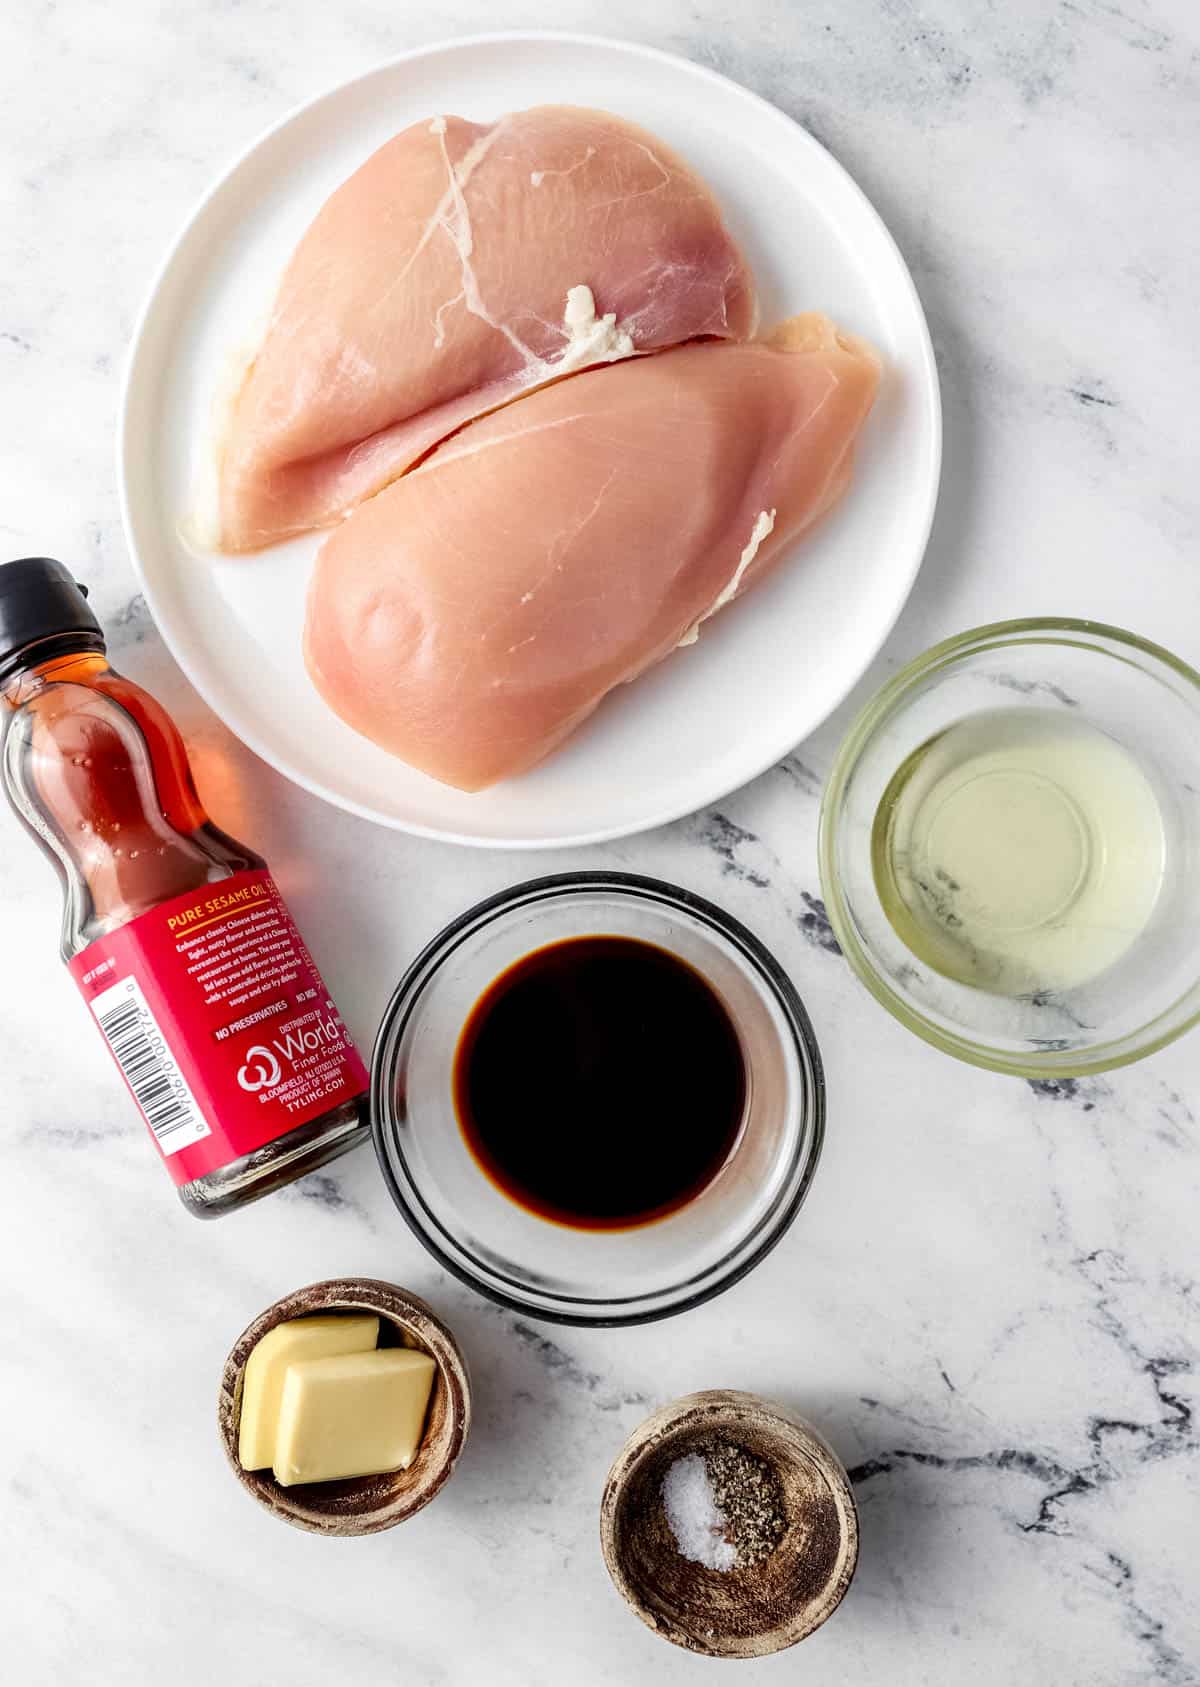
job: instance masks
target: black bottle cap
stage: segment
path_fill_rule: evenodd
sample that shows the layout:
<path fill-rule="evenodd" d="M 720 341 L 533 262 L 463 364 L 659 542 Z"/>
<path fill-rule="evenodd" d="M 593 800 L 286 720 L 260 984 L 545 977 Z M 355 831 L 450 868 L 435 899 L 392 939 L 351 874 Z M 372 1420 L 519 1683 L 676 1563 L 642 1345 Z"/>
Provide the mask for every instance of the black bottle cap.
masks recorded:
<path fill-rule="evenodd" d="M 55 647 L 61 640 L 62 648 L 104 649 L 103 630 L 86 600 L 86 589 L 75 581 L 70 571 L 61 562 L 45 557 L 27 557 L 0 564 L 0 681 L 22 664 L 22 655 L 27 652 L 38 661 L 56 654 Z M 43 646 L 34 654 L 32 646 Z"/>

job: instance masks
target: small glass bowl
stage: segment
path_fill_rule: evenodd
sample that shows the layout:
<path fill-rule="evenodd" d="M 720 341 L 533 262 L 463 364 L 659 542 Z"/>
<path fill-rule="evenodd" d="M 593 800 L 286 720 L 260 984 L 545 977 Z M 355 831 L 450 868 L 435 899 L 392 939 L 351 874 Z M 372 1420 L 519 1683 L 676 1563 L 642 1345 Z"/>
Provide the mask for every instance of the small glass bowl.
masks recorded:
<path fill-rule="evenodd" d="M 371 1098 L 374 1139 L 383 1175 L 402 1215 L 439 1263 L 477 1291 L 522 1314 L 561 1323 L 608 1326 L 650 1321 L 692 1308 L 734 1284 L 760 1261 L 791 1224 L 811 1184 L 824 1133 L 824 1079 L 809 1019 L 792 985 L 769 953 L 746 929 L 708 902 L 663 882 L 621 873 L 591 872 L 548 876 L 521 885 L 471 908 L 436 937 L 405 974 L 386 1011 L 373 1054 Z M 748 1077 L 746 1110 L 736 1146 L 718 1175 L 696 1199 L 662 1219 L 619 1230 L 591 1231 L 551 1222 L 522 1208 L 491 1183 L 468 1150 L 452 1104 L 452 1069 L 461 1028 L 492 981 L 521 957 L 550 943 L 584 935 L 617 935 L 640 939 L 670 950 L 701 972 L 728 1010 L 741 1042 Z"/>
<path fill-rule="evenodd" d="M 1080 1076 L 1132 1063 L 1175 1039 L 1200 1020 L 1200 675 L 1164 649 L 1119 629 L 1087 621 L 1054 618 L 1010 621 L 977 628 L 937 645 L 900 672 L 858 715 L 839 750 L 823 799 L 819 843 L 822 891 L 834 931 L 851 966 L 878 1000 L 906 1026 L 939 1048 L 977 1066 L 1040 1081 Z M 1107 971 L 1074 988 L 1009 996 L 962 984 L 930 967 L 899 938 L 880 899 L 872 861 L 872 832 L 880 800 L 902 763 L 935 735 L 975 714 L 999 708 L 1056 710 L 1105 732 L 1131 755 L 1157 796 L 1166 839 L 1166 870 L 1157 901 L 1146 927 Z"/>

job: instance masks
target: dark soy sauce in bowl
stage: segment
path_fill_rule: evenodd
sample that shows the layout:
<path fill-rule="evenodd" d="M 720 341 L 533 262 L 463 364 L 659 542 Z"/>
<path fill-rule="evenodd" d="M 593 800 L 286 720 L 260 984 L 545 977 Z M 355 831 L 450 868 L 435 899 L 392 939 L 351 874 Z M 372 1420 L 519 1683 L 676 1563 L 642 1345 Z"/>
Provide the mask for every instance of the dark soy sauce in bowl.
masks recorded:
<path fill-rule="evenodd" d="M 724 1166 L 737 1142 L 746 1109 L 748 1076 L 739 1038 L 725 1005 L 699 972 L 669 951 L 638 939 L 597 935 L 555 942 L 528 954 L 494 980 L 467 1018 L 454 1059 L 453 1086 L 456 1115 L 470 1151 L 491 1181 L 507 1196 L 540 1217 L 583 1229 L 620 1229 L 668 1216 L 700 1195 Z"/>

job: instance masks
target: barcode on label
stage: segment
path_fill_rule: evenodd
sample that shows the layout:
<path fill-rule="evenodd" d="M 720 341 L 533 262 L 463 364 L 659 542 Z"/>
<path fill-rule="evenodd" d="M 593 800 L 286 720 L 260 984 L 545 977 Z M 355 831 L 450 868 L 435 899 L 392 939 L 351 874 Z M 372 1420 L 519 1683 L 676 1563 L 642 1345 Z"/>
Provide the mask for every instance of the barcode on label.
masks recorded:
<path fill-rule="evenodd" d="M 131 975 L 98 994 L 90 1004 L 101 1031 L 165 1157 L 171 1155 L 210 1135 L 210 1128 L 162 1034 L 137 980 Z"/>

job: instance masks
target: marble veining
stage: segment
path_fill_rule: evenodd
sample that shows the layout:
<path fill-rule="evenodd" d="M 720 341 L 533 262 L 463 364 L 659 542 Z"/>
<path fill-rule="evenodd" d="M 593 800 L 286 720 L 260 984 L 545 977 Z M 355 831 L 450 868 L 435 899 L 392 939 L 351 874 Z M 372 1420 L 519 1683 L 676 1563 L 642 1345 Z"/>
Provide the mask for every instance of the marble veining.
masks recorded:
<path fill-rule="evenodd" d="M 795 1230 L 728 1296 L 667 1325 L 594 1333 L 538 1325 L 475 1298 L 424 1253 L 395 1213 L 368 1148 L 233 1218 L 200 1226 L 179 1210 L 60 968 L 54 878 L 12 819 L 0 814 L 0 917 L 5 959 L 5 1340 L 0 1346 L 0 1628 L 6 1677 L 33 1687 L 69 1682 L 477 1687 L 699 1683 L 710 1667 L 660 1643 L 627 1614 L 605 1577 L 596 1535 L 603 1477 L 622 1440 L 656 1404 L 700 1386 L 750 1387 L 812 1418 L 850 1467 L 861 1512 L 863 1554 L 844 1607 L 795 1654 L 737 1667 L 751 1679 L 971 1687 L 1196 1687 L 1200 1680 L 1200 1319 L 1195 1036 L 1135 1067 L 1094 1078 L 1027 1083 L 961 1067 L 909 1036 L 859 988 L 839 954 L 821 899 L 815 855 L 819 793 L 854 707 L 935 639 L 1010 615 L 1073 614 L 1124 625 L 1199 662 L 1200 482 L 1195 474 L 1200 110 L 1200 12 L 1184 0 L 712 0 L 526 0 L 503 11 L 469 0 L 420 9 L 363 1 L 198 0 L 189 7 L 29 0 L 0 21 L 0 143 L 10 168 L 0 207 L 0 528 L 5 554 L 57 553 L 87 578 L 117 664 L 160 696 L 186 731 L 201 792 L 220 823 L 267 855 L 358 1039 L 366 1047 L 403 966 L 448 917 L 530 872 L 600 865 L 669 878 L 724 906 L 768 943 L 806 1000 L 827 1072 L 830 1118 L 821 1168 Z M 642 837 L 544 858 L 461 851 L 382 831 L 319 804 L 257 762 L 205 708 L 164 651 L 125 557 L 112 460 L 121 365 L 150 276 L 192 204 L 238 151 L 298 102 L 408 46 L 501 25 L 609 31 L 684 53 L 742 80 L 800 120 L 842 160 L 887 218 L 920 287 L 939 359 L 946 417 L 945 474 L 933 540 L 911 601 L 872 671 L 831 721 L 776 768 L 705 813 Z M 226 1349 L 264 1304 L 307 1281 L 359 1271 L 394 1279 L 432 1300 L 459 1335 L 474 1373 L 476 1420 L 459 1470 L 435 1506 L 402 1529 L 345 1546 L 286 1531 L 248 1503 L 225 1469 L 213 1423 Z"/>

